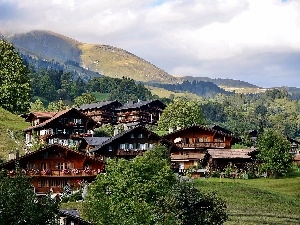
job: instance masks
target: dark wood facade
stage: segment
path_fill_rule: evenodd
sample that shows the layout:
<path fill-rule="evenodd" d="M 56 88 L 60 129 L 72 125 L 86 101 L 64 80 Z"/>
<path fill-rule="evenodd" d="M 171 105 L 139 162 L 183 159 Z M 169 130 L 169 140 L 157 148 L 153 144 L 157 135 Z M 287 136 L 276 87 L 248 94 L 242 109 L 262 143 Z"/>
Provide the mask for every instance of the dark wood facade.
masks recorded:
<path fill-rule="evenodd" d="M 184 171 L 189 168 L 193 166 L 197 166 L 202 163 L 208 148 L 209 149 L 230 149 L 232 144 L 236 139 L 230 132 L 225 129 L 215 126 L 208 127 L 204 126 L 193 125 L 189 127 L 182 129 L 177 130 L 164 136 L 164 138 L 175 144 L 181 149 L 176 152 L 171 152 L 171 158 L 172 162 L 178 164 L 179 168 L 179 171 Z"/>
<path fill-rule="evenodd" d="M 19 158 L 12 160 L 0 165 L 0 168 L 7 169 L 9 174 L 13 177 L 16 172 L 16 164 L 18 161 L 18 165 L 21 171 L 32 177 L 34 187 L 36 193 L 46 193 L 50 191 L 54 193 L 61 193 L 63 188 L 67 183 L 75 190 L 80 187 L 81 182 L 85 181 L 90 182 L 94 180 L 97 174 L 101 173 L 104 168 L 104 164 L 101 160 L 92 158 L 87 155 L 58 144 L 54 144 L 34 152 L 25 155 Z"/>
<path fill-rule="evenodd" d="M 123 132 L 105 141 L 95 148 L 89 151 L 94 157 L 99 158 L 105 161 L 109 158 L 117 158 L 132 159 L 137 156 L 142 155 L 146 151 L 152 149 L 154 145 L 161 144 L 165 145 L 170 151 L 175 151 L 174 149 L 178 150 L 178 147 L 173 144 L 165 139 L 161 138 L 160 136 L 155 133 L 150 131 L 143 126 L 139 126 L 132 129 Z"/>
<path fill-rule="evenodd" d="M 123 123 L 129 123 L 138 122 L 144 124 L 157 124 L 158 121 L 162 112 L 165 108 L 165 106 L 161 101 L 157 100 L 149 100 L 151 101 L 146 101 L 130 102 L 126 104 L 119 108 L 115 109 L 116 119 L 117 117 L 116 121 L 118 124 Z"/>
<path fill-rule="evenodd" d="M 51 118 L 44 121 L 38 124 L 34 122 L 35 118 L 33 117 L 31 122 L 37 125 L 31 126 L 25 130 L 25 141 L 28 146 L 31 147 L 34 141 L 38 141 L 42 143 L 51 144 L 58 143 L 62 145 L 71 147 L 76 148 L 80 144 L 81 138 L 87 136 L 92 136 L 93 130 L 96 126 L 96 122 L 74 108 L 69 109 L 65 110 L 55 113 Z M 34 140 L 34 136 L 36 136 L 38 140 Z"/>
<path fill-rule="evenodd" d="M 121 107 L 122 105 L 120 102 L 116 101 L 102 101 L 104 102 L 100 102 L 89 104 L 81 105 L 78 109 L 79 111 L 83 113 L 97 122 L 99 126 L 105 124 L 115 124 L 116 122 L 115 109 Z"/>

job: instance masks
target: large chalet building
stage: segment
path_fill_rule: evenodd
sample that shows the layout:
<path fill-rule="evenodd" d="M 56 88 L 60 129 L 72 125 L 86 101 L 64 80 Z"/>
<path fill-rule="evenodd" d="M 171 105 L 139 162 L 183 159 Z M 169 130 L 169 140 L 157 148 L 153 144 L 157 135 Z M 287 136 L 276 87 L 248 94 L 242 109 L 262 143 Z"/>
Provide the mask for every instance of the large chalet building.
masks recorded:
<path fill-rule="evenodd" d="M 160 101 L 158 100 L 140 101 L 140 100 L 137 102 L 129 102 L 120 107 L 115 109 L 116 121 L 117 124 L 125 123 L 130 123 L 137 122 L 143 124 L 157 124 L 158 121 L 162 113 L 166 106 Z"/>
<path fill-rule="evenodd" d="M 116 122 L 115 109 L 121 107 L 122 105 L 121 103 L 115 100 L 116 101 L 106 101 L 88 104 L 81 105 L 78 109 L 78 110 L 94 120 L 99 124 L 97 125 L 110 124 L 115 124 Z"/>
<path fill-rule="evenodd" d="M 82 137 L 91 136 L 96 125 L 96 122 L 92 119 L 74 108 L 69 109 L 65 110 L 55 113 L 49 113 L 33 112 L 28 114 L 25 119 L 26 121 L 31 123 L 31 126 L 24 130 L 25 136 L 25 141 L 28 147 L 32 146 L 35 141 L 37 141 L 43 144 L 52 144 L 56 143 L 74 148 L 75 148 L 80 144 Z"/>
<path fill-rule="evenodd" d="M 92 158 L 80 152 L 58 144 L 53 144 L 41 149 L 24 155 L 18 158 L 13 159 L 5 163 L 0 165 L 0 168 L 8 170 L 9 175 L 13 177 L 16 172 L 16 167 L 20 171 L 32 177 L 33 184 L 36 194 L 42 194 L 50 192 L 57 193 L 61 193 L 65 185 L 70 185 L 74 191 L 75 190 L 80 187 L 81 183 L 85 181 L 88 182 L 92 182 L 99 173 L 103 172 L 104 166 L 103 161 L 98 158 Z"/>
<path fill-rule="evenodd" d="M 171 153 L 171 162 L 178 164 L 179 170 L 183 172 L 191 167 L 200 165 L 210 167 L 209 163 L 216 162 L 215 156 L 226 158 L 230 157 L 229 151 L 234 143 L 238 141 L 238 138 L 234 137 L 231 132 L 221 127 L 217 126 L 211 126 L 193 125 L 183 129 L 179 129 L 169 133 L 163 137 L 171 142 L 177 144 L 175 145 L 181 149 L 179 151 Z M 223 156 L 220 156 L 220 152 L 224 152 Z M 207 159 L 212 158 L 209 160 Z"/>
<path fill-rule="evenodd" d="M 138 126 L 122 132 L 110 138 L 105 140 L 105 138 L 101 139 L 97 138 L 98 142 L 94 140 L 94 143 L 98 143 L 96 145 L 86 144 L 84 145 L 82 142 L 82 146 L 86 146 L 86 149 L 81 149 L 82 151 L 86 151 L 92 156 L 101 160 L 106 161 L 110 158 L 117 158 L 132 159 L 137 156 L 143 155 L 144 152 L 152 149 L 154 145 L 162 144 L 167 147 L 169 152 L 175 151 L 179 151 L 179 148 L 174 144 L 165 139 L 162 138 L 154 132 L 150 131 L 143 126 Z"/>

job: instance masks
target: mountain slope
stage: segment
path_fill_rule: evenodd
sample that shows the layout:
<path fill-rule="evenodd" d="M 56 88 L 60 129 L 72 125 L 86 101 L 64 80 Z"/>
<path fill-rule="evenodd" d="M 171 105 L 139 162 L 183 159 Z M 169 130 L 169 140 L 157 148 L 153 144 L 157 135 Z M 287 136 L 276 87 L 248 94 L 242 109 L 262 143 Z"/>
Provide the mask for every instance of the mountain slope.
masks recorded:
<path fill-rule="evenodd" d="M 138 81 L 169 83 L 175 83 L 179 80 L 166 72 L 139 57 L 119 48 L 107 45 L 97 45 L 81 43 L 70 38 L 48 31 L 34 31 L 23 34 L 17 34 L 5 37 L 8 41 L 13 43 L 18 51 L 22 53 L 38 60 L 45 60 L 49 61 L 53 60 L 65 65 L 78 65 L 78 68 L 71 68 L 75 69 L 83 68 L 89 71 L 97 72 L 106 76 L 115 77 L 128 77 Z"/>

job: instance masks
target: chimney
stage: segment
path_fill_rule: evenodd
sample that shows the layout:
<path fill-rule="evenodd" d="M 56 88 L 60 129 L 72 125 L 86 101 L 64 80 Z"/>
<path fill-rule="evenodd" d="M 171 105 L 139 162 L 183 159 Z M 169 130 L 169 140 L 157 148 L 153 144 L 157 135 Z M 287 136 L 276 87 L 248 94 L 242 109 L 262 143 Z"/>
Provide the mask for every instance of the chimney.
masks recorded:
<path fill-rule="evenodd" d="M 9 153 L 9 160 L 12 160 L 16 158 L 14 152 L 11 150 Z"/>

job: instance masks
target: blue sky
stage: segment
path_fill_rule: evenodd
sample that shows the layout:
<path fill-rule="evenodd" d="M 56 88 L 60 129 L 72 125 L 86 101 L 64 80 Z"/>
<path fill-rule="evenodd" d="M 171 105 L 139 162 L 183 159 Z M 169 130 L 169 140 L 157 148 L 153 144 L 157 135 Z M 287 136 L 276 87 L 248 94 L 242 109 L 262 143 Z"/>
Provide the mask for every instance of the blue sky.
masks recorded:
<path fill-rule="evenodd" d="M 287 86 L 300 86 L 300 0 L 150 0 L 49 0 L 45 1 L 37 0 L 0 0 L 0 31 L 8 33 L 25 32 L 37 29 L 50 30 L 87 43 L 106 44 L 122 48 L 139 56 L 161 68 L 173 75 L 180 76 L 205 76 L 213 78 L 227 78 L 243 80 L 264 87 Z"/>

